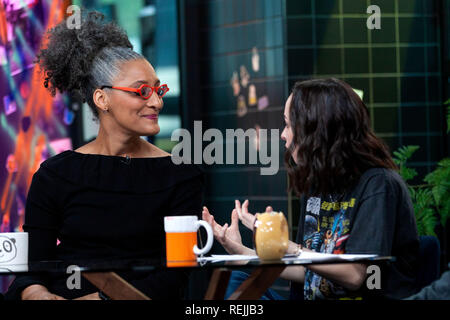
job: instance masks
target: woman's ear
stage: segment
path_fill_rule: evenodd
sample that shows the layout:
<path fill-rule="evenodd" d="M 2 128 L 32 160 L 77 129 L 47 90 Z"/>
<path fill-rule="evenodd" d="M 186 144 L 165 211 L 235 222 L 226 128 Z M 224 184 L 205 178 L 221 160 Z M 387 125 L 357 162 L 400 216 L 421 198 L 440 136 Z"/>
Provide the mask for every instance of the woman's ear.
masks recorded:
<path fill-rule="evenodd" d="M 109 111 L 108 109 L 110 104 L 109 103 L 109 98 L 106 94 L 102 89 L 96 89 L 93 94 L 93 100 L 96 106 L 101 109 L 101 111 L 105 112 Z"/>

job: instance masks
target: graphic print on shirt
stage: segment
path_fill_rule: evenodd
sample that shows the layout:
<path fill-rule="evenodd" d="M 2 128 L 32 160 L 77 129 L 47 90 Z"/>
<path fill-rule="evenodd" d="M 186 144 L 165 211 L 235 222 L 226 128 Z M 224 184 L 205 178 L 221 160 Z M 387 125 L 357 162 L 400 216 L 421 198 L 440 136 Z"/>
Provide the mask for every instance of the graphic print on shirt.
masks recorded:
<path fill-rule="evenodd" d="M 304 234 L 303 243 L 304 247 L 316 252 L 324 253 L 339 254 L 345 253 L 345 243 L 349 236 L 350 226 L 350 221 L 348 209 L 354 207 L 355 202 L 355 198 L 350 199 L 350 201 L 342 202 L 331 202 L 323 201 L 321 204 L 321 199 L 316 197 L 310 197 L 307 202 L 306 212 L 304 224 Z M 330 299 L 342 297 L 348 295 L 345 289 L 307 269 L 306 268 L 304 287 L 304 298 L 308 300 L 321 299 Z"/>

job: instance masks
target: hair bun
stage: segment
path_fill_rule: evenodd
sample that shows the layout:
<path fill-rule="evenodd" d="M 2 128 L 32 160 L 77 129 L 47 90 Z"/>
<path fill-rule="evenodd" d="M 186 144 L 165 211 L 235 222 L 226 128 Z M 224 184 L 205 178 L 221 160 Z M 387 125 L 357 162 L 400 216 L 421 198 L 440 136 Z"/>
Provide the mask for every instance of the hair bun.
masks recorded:
<path fill-rule="evenodd" d="M 96 56 L 106 47 L 124 47 L 132 49 L 132 46 L 125 32 L 116 24 L 112 22 L 105 22 L 103 14 L 93 11 L 86 14 L 83 10 L 81 27 L 77 29 L 68 27 L 67 19 L 62 22 L 47 32 L 48 44 L 46 48 L 41 49 L 37 56 L 37 62 L 45 73 L 45 77 L 44 86 L 49 89 L 52 95 L 55 95 L 57 89 L 62 92 L 78 95 L 84 99 L 85 87 L 90 82 L 92 63 Z"/>

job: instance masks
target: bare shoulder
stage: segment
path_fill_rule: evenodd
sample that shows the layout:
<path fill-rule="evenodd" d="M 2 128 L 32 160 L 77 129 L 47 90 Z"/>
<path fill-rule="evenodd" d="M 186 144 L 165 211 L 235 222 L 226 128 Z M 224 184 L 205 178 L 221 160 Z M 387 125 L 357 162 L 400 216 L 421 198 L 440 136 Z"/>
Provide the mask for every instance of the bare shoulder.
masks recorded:
<path fill-rule="evenodd" d="M 92 142 L 90 142 L 80 147 L 73 151 L 80 153 L 89 154 L 95 153 L 94 151 Z"/>
<path fill-rule="evenodd" d="M 162 157 L 171 156 L 171 154 L 163 150 L 148 142 L 145 142 L 148 144 L 149 152 L 149 156 L 152 157 Z"/>

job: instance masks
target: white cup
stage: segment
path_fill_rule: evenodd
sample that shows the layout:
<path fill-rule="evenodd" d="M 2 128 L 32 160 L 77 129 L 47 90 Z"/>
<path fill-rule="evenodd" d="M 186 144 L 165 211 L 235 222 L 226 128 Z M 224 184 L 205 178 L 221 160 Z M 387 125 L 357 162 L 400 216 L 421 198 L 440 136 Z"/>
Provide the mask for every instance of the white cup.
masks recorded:
<path fill-rule="evenodd" d="M 212 229 L 210 225 L 206 221 L 198 220 L 197 216 L 168 216 L 164 218 L 164 227 L 166 235 L 166 249 L 167 267 L 196 265 L 197 261 L 196 255 L 202 255 L 206 253 L 211 249 L 214 239 Z M 202 249 L 199 249 L 197 245 L 197 232 L 201 225 L 204 227 L 207 233 L 207 241 L 205 245 Z"/>
<path fill-rule="evenodd" d="M 21 271 L 27 269 L 28 263 L 28 232 L 11 232 L 9 233 L 0 233 L 0 271 Z"/>

